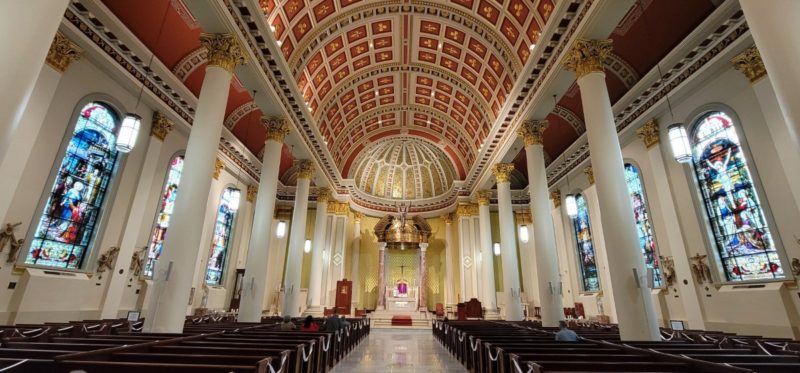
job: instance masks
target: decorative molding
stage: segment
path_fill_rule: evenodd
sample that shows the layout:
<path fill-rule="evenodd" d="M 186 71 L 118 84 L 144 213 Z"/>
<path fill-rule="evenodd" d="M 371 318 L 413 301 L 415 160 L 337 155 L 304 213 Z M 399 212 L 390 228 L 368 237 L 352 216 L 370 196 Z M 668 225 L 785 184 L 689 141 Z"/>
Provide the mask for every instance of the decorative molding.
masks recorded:
<path fill-rule="evenodd" d="M 660 136 L 659 127 L 657 122 L 655 118 L 652 118 L 644 124 L 638 129 L 636 131 L 637 136 L 642 140 L 645 145 L 648 150 L 660 142 Z"/>
<path fill-rule="evenodd" d="M 767 75 L 767 72 L 759 51 L 756 46 L 747 49 L 732 59 L 731 61 L 735 69 L 739 71 L 746 76 L 751 83 L 754 83 L 760 80 Z"/>
<path fill-rule="evenodd" d="M 61 73 L 65 72 L 71 63 L 80 59 L 83 50 L 68 38 L 60 31 L 58 31 L 53 40 L 48 51 L 45 62 L 55 70 Z"/>
<path fill-rule="evenodd" d="M 153 115 L 150 135 L 158 139 L 163 142 L 167 136 L 171 131 L 174 127 L 174 122 L 161 112 L 155 111 Z"/>
<path fill-rule="evenodd" d="M 555 115 L 566 121 L 575 131 L 579 135 L 585 132 L 586 129 L 584 121 L 574 112 L 560 105 L 556 105 L 551 113 Z"/>
<path fill-rule="evenodd" d="M 258 110 L 258 106 L 252 100 L 243 104 L 236 108 L 225 118 L 224 123 L 225 127 L 232 131 L 236 125 L 243 118 L 254 111 Z"/>
<path fill-rule="evenodd" d="M 213 174 L 213 178 L 218 181 L 221 172 L 224 167 L 224 162 L 218 158 L 216 158 L 214 168 Z"/>
<path fill-rule="evenodd" d="M 182 81 L 185 81 L 194 71 L 198 67 L 207 62 L 208 54 L 207 48 L 200 47 L 186 54 L 173 68 L 172 71 L 175 76 Z"/>
<path fill-rule="evenodd" d="M 578 78 L 580 78 L 592 72 L 604 72 L 604 63 L 608 58 L 612 51 L 612 40 L 608 39 L 603 39 L 599 40 L 593 39 L 578 39 L 564 60 L 563 64 L 566 69 L 575 72 Z"/>
<path fill-rule="evenodd" d="M 584 168 L 583 171 L 590 185 L 594 185 L 595 181 L 593 170 L 592 166 L 591 165 Z"/>
<path fill-rule="evenodd" d="M 233 74 L 236 65 L 245 64 L 246 62 L 243 51 L 241 46 L 233 34 L 220 34 L 202 33 L 200 36 L 200 43 L 208 52 L 208 65 L 220 67 Z"/>
<path fill-rule="evenodd" d="M 456 215 L 458 218 L 475 216 L 479 215 L 479 206 L 476 204 L 461 204 L 457 206 Z"/>
<path fill-rule="evenodd" d="M 339 215 L 347 215 L 349 210 L 349 204 L 346 202 L 342 202 L 332 201 L 327 203 L 327 212 L 332 214 Z"/>
<path fill-rule="evenodd" d="M 511 175 L 514 170 L 514 163 L 497 163 L 492 168 L 492 173 L 495 178 L 497 183 L 510 182 L 511 180 Z"/>
<path fill-rule="evenodd" d="M 543 134 L 549 125 L 548 120 L 524 120 L 518 130 L 518 135 L 523 138 L 525 145 L 539 145 L 543 144 Z"/>
<path fill-rule="evenodd" d="M 192 30 L 194 30 L 200 27 L 198 20 L 196 19 L 185 4 L 183 0 L 171 0 L 170 3 L 173 8 L 179 15 L 186 25 Z"/>

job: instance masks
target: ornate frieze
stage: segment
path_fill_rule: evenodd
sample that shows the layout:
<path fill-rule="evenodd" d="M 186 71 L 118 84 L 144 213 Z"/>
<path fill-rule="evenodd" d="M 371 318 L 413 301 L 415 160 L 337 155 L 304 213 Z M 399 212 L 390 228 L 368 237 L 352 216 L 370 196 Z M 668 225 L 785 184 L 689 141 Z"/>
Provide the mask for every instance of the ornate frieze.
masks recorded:
<path fill-rule="evenodd" d="M 564 67 L 569 70 L 574 71 L 579 78 L 593 72 L 604 72 L 604 61 L 608 58 L 612 51 L 612 40 L 608 39 L 596 40 L 578 39 L 567 55 L 564 61 Z"/>
<path fill-rule="evenodd" d="M 219 66 L 232 74 L 237 65 L 246 63 L 241 46 L 233 34 L 217 34 L 203 33 L 200 37 L 200 44 L 208 50 L 208 66 Z"/>
<path fill-rule="evenodd" d="M 458 218 L 465 217 L 478 216 L 478 204 L 463 204 L 457 206 L 456 214 Z"/>

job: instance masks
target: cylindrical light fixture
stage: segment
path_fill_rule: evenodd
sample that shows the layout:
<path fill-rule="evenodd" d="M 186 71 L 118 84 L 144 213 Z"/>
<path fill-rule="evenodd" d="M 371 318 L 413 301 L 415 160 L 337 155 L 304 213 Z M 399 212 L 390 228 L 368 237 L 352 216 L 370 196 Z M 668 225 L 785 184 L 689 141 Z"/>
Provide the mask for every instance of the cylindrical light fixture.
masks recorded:
<path fill-rule="evenodd" d="M 277 226 L 276 229 L 276 237 L 279 238 L 284 238 L 286 233 L 286 225 L 287 225 L 285 221 L 279 221 Z"/>
<path fill-rule="evenodd" d="M 683 125 L 679 123 L 675 123 L 668 127 L 668 136 L 672 150 L 674 159 L 680 163 L 689 163 L 692 159 L 691 148 L 686 130 Z"/>
<path fill-rule="evenodd" d="M 501 248 L 500 243 L 494 243 L 493 247 L 493 251 L 495 256 L 499 256 L 501 253 Z"/>
<path fill-rule="evenodd" d="M 519 233 L 520 241 L 523 243 L 528 243 L 529 241 L 529 233 L 527 225 L 521 225 L 519 228 Z"/>
<path fill-rule="evenodd" d="M 566 196 L 565 201 L 565 206 L 567 214 L 569 217 L 574 219 L 578 214 L 576 199 L 574 195 L 571 194 Z"/>
<path fill-rule="evenodd" d="M 127 113 L 122 123 L 118 133 L 116 147 L 117 151 L 124 153 L 127 153 L 131 151 L 135 145 L 140 126 L 141 118 L 139 115 L 132 113 Z"/>
<path fill-rule="evenodd" d="M 229 206 L 230 210 L 234 212 L 238 210 L 240 203 L 240 198 L 241 192 L 237 189 L 232 189 L 230 192 L 231 194 L 228 206 Z"/>
<path fill-rule="evenodd" d="M 310 253 L 311 251 L 311 240 L 305 240 L 304 248 L 304 252 L 306 253 Z"/>

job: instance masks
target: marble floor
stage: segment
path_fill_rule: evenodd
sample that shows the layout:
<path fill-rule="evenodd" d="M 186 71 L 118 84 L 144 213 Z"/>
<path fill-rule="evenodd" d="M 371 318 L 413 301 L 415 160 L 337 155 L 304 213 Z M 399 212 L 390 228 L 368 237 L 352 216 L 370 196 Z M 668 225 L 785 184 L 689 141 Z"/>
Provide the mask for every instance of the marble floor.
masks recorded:
<path fill-rule="evenodd" d="M 465 368 L 442 347 L 440 343 L 435 340 L 430 330 L 392 329 L 372 329 L 369 336 L 331 371 L 331 373 L 355 373 L 378 372 L 382 373 L 415 372 L 422 372 L 431 373 L 438 372 L 455 373 L 468 372 Z"/>

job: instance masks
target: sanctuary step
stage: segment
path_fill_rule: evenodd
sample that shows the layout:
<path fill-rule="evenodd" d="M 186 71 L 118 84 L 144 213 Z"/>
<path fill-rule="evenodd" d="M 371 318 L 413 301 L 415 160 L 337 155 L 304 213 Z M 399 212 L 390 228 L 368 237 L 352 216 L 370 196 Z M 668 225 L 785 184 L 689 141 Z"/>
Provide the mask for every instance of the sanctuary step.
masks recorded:
<path fill-rule="evenodd" d="M 371 326 L 375 328 L 413 329 L 429 329 L 431 325 L 430 313 L 418 312 L 380 310 L 376 310 L 370 314 Z"/>

